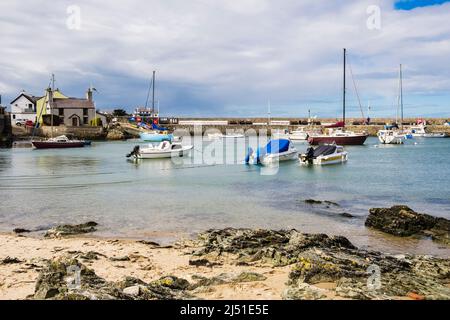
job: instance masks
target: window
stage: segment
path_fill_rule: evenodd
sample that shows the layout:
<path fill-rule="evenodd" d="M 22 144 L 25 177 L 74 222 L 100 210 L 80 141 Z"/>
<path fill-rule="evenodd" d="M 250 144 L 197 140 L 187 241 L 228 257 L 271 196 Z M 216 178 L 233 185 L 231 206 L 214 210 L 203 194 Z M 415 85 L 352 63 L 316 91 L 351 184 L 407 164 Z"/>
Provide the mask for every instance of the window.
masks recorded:
<path fill-rule="evenodd" d="M 64 109 L 60 108 L 59 110 L 58 108 L 59 116 L 64 116 Z"/>
<path fill-rule="evenodd" d="M 13 118 L 14 119 L 16 119 L 16 115 L 14 113 Z"/>
<path fill-rule="evenodd" d="M 85 108 L 83 110 L 83 116 L 88 116 L 88 110 L 89 109 Z"/>

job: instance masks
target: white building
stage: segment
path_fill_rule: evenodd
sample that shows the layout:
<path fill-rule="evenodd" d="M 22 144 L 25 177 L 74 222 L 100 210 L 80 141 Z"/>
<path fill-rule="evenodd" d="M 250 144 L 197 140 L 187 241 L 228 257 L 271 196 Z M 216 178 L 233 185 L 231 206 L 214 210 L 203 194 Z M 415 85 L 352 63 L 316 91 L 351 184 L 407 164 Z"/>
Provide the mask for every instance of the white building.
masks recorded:
<path fill-rule="evenodd" d="M 22 93 L 10 103 L 11 109 L 11 120 L 13 124 L 20 120 L 30 120 L 34 122 L 36 121 L 36 102 L 40 97 L 29 95 L 22 91 Z"/>

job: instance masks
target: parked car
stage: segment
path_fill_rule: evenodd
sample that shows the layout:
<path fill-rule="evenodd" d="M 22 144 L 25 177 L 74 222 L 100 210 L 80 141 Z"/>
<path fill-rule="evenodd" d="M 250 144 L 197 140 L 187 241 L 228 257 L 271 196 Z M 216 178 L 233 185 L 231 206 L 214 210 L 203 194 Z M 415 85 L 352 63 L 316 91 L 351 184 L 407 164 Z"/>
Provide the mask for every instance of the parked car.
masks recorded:
<path fill-rule="evenodd" d="M 35 125 L 33 121 L 29 120 L 28 119 L 25 123 L 25 126 L 30 127 L 34 127 L 34 125 Z"/>

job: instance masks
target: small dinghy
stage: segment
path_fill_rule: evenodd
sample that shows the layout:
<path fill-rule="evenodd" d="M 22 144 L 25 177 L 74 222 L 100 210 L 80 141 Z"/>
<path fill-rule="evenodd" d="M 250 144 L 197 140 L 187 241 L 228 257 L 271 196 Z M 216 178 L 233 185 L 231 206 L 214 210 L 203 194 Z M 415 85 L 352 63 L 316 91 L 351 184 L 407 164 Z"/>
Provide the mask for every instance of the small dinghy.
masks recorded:
<path fill-rule="evenodd" d="M 306 165 L 326 165 L 342 163 L 347 162 L 348 154 L 342 146 L 332 145 L 322 145 L 315 148 L 311 147 L 308 148 L 306 153 L 299 156 L 299 160 L 301 164 Z"/>
<path fill-rule="evenodd" d="M 139 146 L 135 146 L 133 150 L 128 154 L 127 153 L 127 158 L 142 159 L 155 159 L 177 157 L 182 157 L 188 155 L 190 151 L 193 147 L 192 145 L 184 146 L 180 143 L 173 143 L 169 141 L 164 141 L 155 146 L 151 144 L 148 147 L 142 148 Z"/>
<path fill-rule="evenodd" d="M 267 146 L 258 148 L 255 153 L 252 148 L 249 148 L 245 161 L 248 164 L 257 164 L 268 165 L 282 161 L 293 160 L 298 156 L 298 152 L 292 142 L 288 139 L 275 139 L 269 141 Z"/>

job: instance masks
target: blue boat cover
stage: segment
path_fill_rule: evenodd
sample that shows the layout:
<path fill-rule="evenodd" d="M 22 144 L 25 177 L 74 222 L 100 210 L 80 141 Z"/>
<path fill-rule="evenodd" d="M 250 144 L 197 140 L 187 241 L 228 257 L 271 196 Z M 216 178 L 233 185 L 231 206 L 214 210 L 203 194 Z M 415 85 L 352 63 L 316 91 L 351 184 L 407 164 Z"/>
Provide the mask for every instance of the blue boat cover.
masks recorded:
<path fill-rule="evenodd" d="M 157 125 L 153 123 L 152 124 L 152 128 L 156 130 L 163 131 L 168 131 L 168 129 L 166 128 L 160 127 Z"/>
<path fill-rule="evenodd" d="M 276 139 L 274 140 L 270 140 L 268 144 L 266 145 L 265 150 L 266 148 L 266 153 L 273 154 L 284 152 L 288 151 L 289 149 L 290 140 L 286 139 Z"/>

